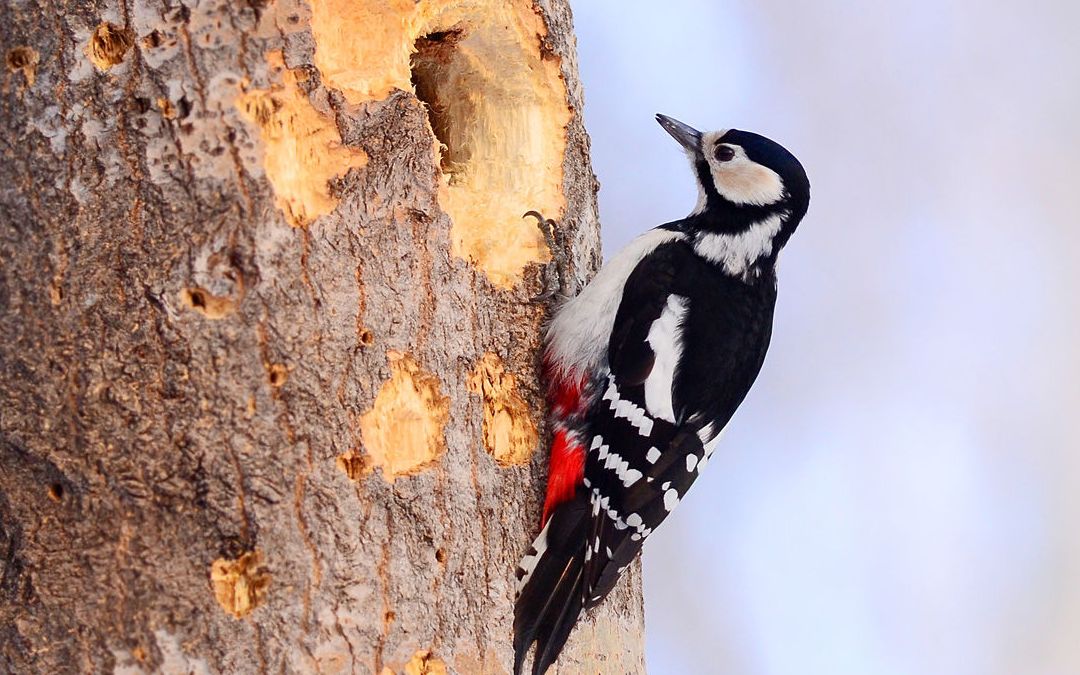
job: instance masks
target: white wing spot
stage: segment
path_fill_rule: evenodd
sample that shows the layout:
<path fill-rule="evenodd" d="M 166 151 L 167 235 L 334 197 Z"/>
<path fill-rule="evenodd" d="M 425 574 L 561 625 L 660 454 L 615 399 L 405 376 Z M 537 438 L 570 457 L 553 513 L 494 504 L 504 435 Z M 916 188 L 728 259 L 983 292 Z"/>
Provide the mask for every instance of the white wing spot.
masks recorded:
<path fill-rule="evenodd" d="M 693 472 L 698 462 L 697 456 L 693 454 L 688 454 L 686 457 L 686 470 L 689 472 Z"/>
<path fill-rule="evenodd" d="M 617 530 L 624 530 L 628 527 L 624 521 L 619 517 L 617 512 L 613 509 L 609 509 L 608 512 L 609 517 L 614 521 L 614 525 Z"/>
<path fill-rule="evenodd" d="M 664 495 L 664 505 L 666 510 L 670 512 L 677 506 L 680 500 L 678 493 L 675 489 L 667 489 Z"/>
<path fill-rule="evenodd" d="M 613 521 L 616 529 L 621 530 L 627 529 L 628 525 L 622 519 L 614 508 L 609 508 L 609 497 L 600 498 L 600 494 L 597 488 L 592 489 L 594 507 L 593 516 L 598 515 L 600 511 L 604 511 L 609 518 Z"/>
<path fill-rule="evenodd" d="M 654 446 L 649 449 L 646 454 L 646 459 L 650 464 L 654 464 L 661 457 L 661 452 Z"/>
<path fill-rule="evenodd" d="M 651 434 L 654 423 L 645 410 L 639 407 L 631 401 L 621 398 L 613 375 L 609 375 L 609 385 L 602 398 L 611 402 L 610 407 L 614 412 L 615 418 L 622 418 L 628 420 L 638 431 L 640 435 L 647 437 Z"/>
<path fill-rule="evenodd" d="M 609 446 L 605 444 L 600 444 L 598 448 L 597 459 L 604 460 L 603 468 L 613 471 L 625 487 L 630 487 L 642 477 L 642 472 L 636 469 L 631 469 L 628 461 L 623 459 L 619 454 L 610 451 Z M 593 442 L 594 449 L 598 445 L 597 440 Z M 595 438 L 600 439 L 599 435 Z"/>

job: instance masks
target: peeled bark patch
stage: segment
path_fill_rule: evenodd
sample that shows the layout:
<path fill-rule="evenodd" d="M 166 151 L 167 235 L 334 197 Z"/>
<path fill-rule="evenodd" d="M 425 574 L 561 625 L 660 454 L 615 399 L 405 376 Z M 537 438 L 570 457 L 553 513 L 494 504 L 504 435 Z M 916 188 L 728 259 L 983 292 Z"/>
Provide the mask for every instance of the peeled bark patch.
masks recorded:
<path fill-rule="evenodd" d="M 176 119 L 177 115 L 177 111 L 176 107 L 169 99 L 162 97 L 157 97 L 156 103 L 164 118 L 168 120 Z"/>
<path fill-rule="evenodd" d="M 412 90 L 427 104 L 437 150 L 442 154 L 440 204 L 453 221 L 452 251 L 483 269 L 492 283 L 508 289 L 518 283 L 526 266 L 549 259 L 546 244 L 533 224 L 521 221 L 521 213 L 533 208 L 557 219 L 565 207 L 562 165 L 566 147 L 566 127 L 572 117 L 558 57 L 543 48 L 546 26 L 529 1 L 479 0 L 314 0 L 311 27 L 316 41 L 316 63 L 326 84 L 338 89 L 353 103 L 386 97 L 393 89 Z"/>
<path fill-rule="evenodd" d="M 5 64 L 9 73 L 22 73 L 26 87 L 32 87 L 36 78 L 36 71 L 39 61 L 39 54 L 34 49 L 25 46 L 21 46 L 10 49 L 7 53 L 5 59 Z"/>
<path fill-rule="evenodd" d="M 527 403 L 517 390 L 516 379 L 513 374 L 507 372 L 501 359 L 495 353 L 486 353 L 478 363 L 468 380 L 469 390 L 482 396 L 484 410 L 483 427 L 484 446 L 500 465 L 507 466 L 525 463 L 530 457 L 538 441 L 537 429 L 531 417 Z"/>
<path fill-rule="evenodd" d="M 436 461 L 445 451 L 444 427 L 449 415 L 449 399 L 439 393 L 439 378 L 421 370 L 418 364 L 408 355 L 390 350 L 388 354 L 392 376 L 383 385 L 375 400 L 373 408 L 359 419 L 361 434 L 368 461 L 365 471 L 381 468 L 383 477 L 391 483 L 398 476 L 415 474 Z"/>
<path fill-rule="evenodd" d="M 416 653 L 405 667 L 405 675 L 448 675 L 447 667 L 443 661 L 432 656 L 429 650 L 424 650 Z"/>
<path fill-rule="evenodd" d="M 237 618 L 243 618 L 262 602 L 271 579 L 270 575 L 263 566 L 261 552 L 257 550 L 245 553 L 235 560 L 220 558 L 214 561 L 211 567 L 211 579 L 216 600 L 223 609 Z"/>
<path fill-rule="evenodd" d="M 221 319 L 235 311 L 235 304 L 232 299 L 226 296 L 217 296 L 202 288 L 194 287 L 183 289 L 180 294 L 180 299 L 183 305 L 200 313 L 209 319 Z"/>
<path fill-rule="evenodd" d="M 134 43 L 134 34 L 130 29 L 118 26 L 108 22 L 103 22 L 95 30 L 86 48 L 86 54 L 97 69 L 103 72 L 122 62 L 125 55 Z"/>
<path fill-rule="evenodd" d="M 329 181 L 353 168 L 363 168 L 368 160 L 363 150 L 343 145 L 335 121 L 316 111 L 299 85 L 306 79 L 306 73 L 286 68 L 280 50 L 268 54 L 268 65 L 281 72 L 283 84 L 268 91 L 254 90 L 240 96 L 237 104 L 242 114 L 259 129 L 264 146 L 264 170 L 274 189 L 276 203 L 293 226 L 305 226 L 334 209 L 339 199 L 330 193 Z"/>
<path fill-rule="evenodd" d="M 335 463 L 338 469 L 345 473 L 351 480 L 356 481 L 370 470 L 363 456 L 354 449 L 351 449 L 346 452 L 338 456 Z"/>
<path fill-rule="evenodd" d="M 275 363 L 270 363 L 266 365 L 268 382 L 273 388 L 278 388 L 284 385 L 288 378 L 288 367 L 283 364 Z"/>

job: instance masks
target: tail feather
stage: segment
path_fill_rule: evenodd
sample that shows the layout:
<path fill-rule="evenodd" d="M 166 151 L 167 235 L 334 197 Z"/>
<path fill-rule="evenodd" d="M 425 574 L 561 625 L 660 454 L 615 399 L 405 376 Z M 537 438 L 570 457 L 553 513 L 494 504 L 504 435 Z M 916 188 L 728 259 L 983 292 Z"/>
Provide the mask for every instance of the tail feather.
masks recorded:
<path fill-rule="evenodd" d="M 553 594 L 552 599 L 557 601 L 550 604 L 549 616 L 554 620 L 541 626 L 534 658 L 532 675 L 544 675 L 549 667 L 558 657 L 580 615 L 583 608 L 581 597 L 582 593 L 583 561 L 580 556 L 576 556 L 567 567 L 566 573 L 560 581 L 557 593 Z"/>
<path fill-rule="evenodd" d="M 515 675 L 521 675 L 526 657 L 534 641 L 537 645 L 533 662 L 533 675 L 542 675 L 557 658 L 582 610 L 582 592 L 585 532 L 588 521 L 588 499 L 585 490 L 579 490 L 574 499 L 558 507 L 533 543 L 518 569 L 519 593 L 515 605 L 514 633 Z"/>

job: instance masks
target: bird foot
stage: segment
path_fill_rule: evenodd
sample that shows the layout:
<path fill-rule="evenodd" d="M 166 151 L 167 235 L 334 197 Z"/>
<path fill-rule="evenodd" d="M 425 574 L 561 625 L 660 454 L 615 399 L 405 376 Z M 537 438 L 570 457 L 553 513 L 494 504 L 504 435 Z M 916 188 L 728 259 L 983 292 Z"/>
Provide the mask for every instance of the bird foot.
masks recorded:
<path fill-rule="evenodd" d="M 561 241 L 556 238 L 560 238 L 561 232 L 557 234 L 557 223 L 552 219 L 546 219 L 539 211 L 529 210 L 521 217 L 526 218 L 531 216 L 537 220 L 537 225 L 543 235 L 551 255 L 551 260 L 546 263 L 542 274 L 543 282 L 543 290 L 537 295 L 531 298 L 530 303 L 540 303 L 548 301 L 561 291 L 563 286 L 563 277 L 568 265 L 566 253 Z"/>

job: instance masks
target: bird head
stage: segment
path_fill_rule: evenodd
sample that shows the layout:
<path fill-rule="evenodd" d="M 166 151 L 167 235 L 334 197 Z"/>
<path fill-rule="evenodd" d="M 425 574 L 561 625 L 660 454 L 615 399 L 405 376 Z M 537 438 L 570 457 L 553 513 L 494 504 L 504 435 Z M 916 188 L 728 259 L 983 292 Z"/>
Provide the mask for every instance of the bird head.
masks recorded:
<path fill-rule="evenodd" d="M 684 149 L 693 167 L 699 190 L 699 198 L 695 209 L 685 221 L 687 228 L 700 237 L 711 235 L 749 239 L 758 244 L 756 250 L 739 247 L 739 256 L 753 258 L 734 265 L 744 271 L 763 258 L 773 260 L 805 214 L 809 203 L 809 182 L 801 163 L 781 145 L 759 134 L 735 129 L 701 132 L 668 116 L 657 114 L 657 121 Z"/>

